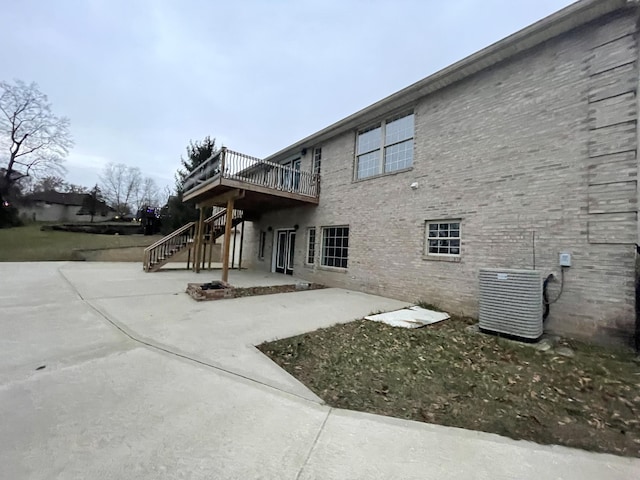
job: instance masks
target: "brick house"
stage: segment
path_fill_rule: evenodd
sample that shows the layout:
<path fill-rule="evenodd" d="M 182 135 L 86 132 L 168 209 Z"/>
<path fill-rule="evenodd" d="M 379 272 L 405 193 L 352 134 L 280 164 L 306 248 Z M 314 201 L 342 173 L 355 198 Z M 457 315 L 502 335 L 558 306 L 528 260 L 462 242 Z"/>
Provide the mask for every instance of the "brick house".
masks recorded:
<path fill-rule="evenodd" d="M 478 315 L 478 270 L 483 267 L 532 269 L 559 274 L 558 253 L 572 254 L 572 267 L 566 271 L 561 298 L 552 306 L 547 329 L 568 335 L 598 339 L 631 338 L 635 322 L 635 247 L 638 237 L 637 206 L 637 120 L 638 52 L 637 39 L 638 3 L 624 0 L 582 0 L 262 160 L 223 149 L 187 181 L 185 199 L 195 199 L 201 208 L 221 204 L 244 210 L 246 220 L 252 220 L 253 268 L 288 273 L 307 280 L 411 301 L 424 300 L 457 314 Z M 557 281 L 551 295 L 560 293 Z"/>

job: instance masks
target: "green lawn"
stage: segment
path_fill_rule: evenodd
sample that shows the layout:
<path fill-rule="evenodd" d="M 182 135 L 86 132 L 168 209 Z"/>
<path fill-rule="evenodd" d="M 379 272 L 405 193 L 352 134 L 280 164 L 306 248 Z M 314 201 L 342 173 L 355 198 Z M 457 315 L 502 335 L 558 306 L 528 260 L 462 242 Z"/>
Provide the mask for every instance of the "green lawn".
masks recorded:
<path fill-rule="evenodd" d="M 159 238 L 158 236 L 128 235 L 104 235 L 57 231 L 40 231 L 41 224 L 32 224 L 27 226 L 4 229 L 0 229 L 0 261 L 62 261 L 78 259 L 73 254 L 74 250 L 140 246 L 148 246 Z"/>
<path fill-rule="evenodd" d="M 456 318 L 413 331 L 363 320 L 261 345 L 260 349 L 332 406 L 426 422 L 484 431 L 545 444 L 556 444 L 640 458 L 640 364 L 635 361 L 632 353 L 565 341 L 576 353 L 572 359 L 550 352 L 544 353 L 518 343 L 469 331 L 470 319 Z"/>

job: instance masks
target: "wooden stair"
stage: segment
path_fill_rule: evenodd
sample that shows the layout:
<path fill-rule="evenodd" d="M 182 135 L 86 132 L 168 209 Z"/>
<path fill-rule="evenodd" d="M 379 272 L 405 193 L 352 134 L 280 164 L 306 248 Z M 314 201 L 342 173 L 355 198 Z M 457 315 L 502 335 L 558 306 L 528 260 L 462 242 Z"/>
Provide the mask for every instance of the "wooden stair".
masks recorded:
<path fill-rule="evenodd" d="M 205 220 L 205 232 L 204 230 L 205 240 L 208 242 L 218 238 L 224 234 L 226 223 L 226 209 L 216 207 L 214 214 Z M 232 221 L 232 228 L 234 228 L 244 221 L 243 211 L 238 210 L 233 210 Z"/>
<path fill-rule="evenodd" d="M 197 222 L 191 222 L 183 226 L 146 248 L 144 252 L 143 268 L 145 272 L 153 272 L 157 271 L 179 253 L 186 250 L 193 250 L 195 243 L 195 239 L 197 227 Z M 219 237 L 224 234 L 226 222 L 226 209 L 214 209 L 214 213 L 204 221 L 204 241 L 202 242 L 203 250 L 209 242 L 213 242 Z M 234 228 L 244 221 L 242 211 L 234 209 L 232 219 L 232 227 Z"/>

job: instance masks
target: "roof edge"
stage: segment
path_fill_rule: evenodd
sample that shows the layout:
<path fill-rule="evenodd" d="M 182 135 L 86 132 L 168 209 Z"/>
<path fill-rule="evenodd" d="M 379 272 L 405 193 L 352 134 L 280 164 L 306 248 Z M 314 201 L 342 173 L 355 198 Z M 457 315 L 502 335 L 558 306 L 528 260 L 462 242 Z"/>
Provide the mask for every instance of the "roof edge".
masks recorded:
<path fill-rule="evenodd" d="M 469 56 L 362 109 L 323 129 L 288 146 L 265 158 L 265 160 L 271 160 L 299 149 L 306 148 L 340 134 L 380 115 L 389 110 L 399 109 L 425 96 L 466 78 L 487 68 L 592 21 L 607 14 L 620 10 L 638 7 L 638 0 L 583 0 L 572 4 L 508 36 Z"/>

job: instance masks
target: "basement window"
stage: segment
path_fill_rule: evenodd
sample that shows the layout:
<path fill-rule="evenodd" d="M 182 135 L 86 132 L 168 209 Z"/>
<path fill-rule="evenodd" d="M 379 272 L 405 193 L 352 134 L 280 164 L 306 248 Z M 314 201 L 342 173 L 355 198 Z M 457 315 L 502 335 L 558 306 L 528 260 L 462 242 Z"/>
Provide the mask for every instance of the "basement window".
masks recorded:
<path fill-rule="evenodd" d="M 349 236 L 349 226 L 342 226 L 340 227 L 323 227 L 322 232 L 322 241 L 321 262 L 322 266 L 343 268 L 347 268 L 348 262 Z"/>
<path fill-rule="evenodd" d="M 426 236 L 425 255 L 432 256 L 449 256 L 456 257 L 460 256 L 460 246 L 461 238 L 460 219 L 456 220 L 449 220 L 427 221 L 425 230 Z"/>

